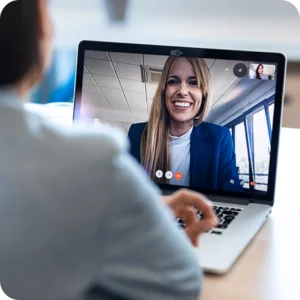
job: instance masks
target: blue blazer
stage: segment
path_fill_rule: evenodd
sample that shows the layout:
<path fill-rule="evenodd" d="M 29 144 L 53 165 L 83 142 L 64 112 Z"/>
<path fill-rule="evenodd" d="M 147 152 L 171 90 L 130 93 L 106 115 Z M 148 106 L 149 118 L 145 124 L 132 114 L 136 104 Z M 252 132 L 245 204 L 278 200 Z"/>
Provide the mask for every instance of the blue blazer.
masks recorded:
<path fill-rule="evenodd" d="M 233 147 L 233 142 L 232 137 L 228 129 L 224 127 L 206 122 L 202 122 L 199 126 L 193 128 L 191 136 L 190 155 L 190 187 L 218 190 L 239 191 L 243 191 L 239 178 L 238 171 L 236 164 L 236 158 Z M 131 154 L 141 163 L 140 153 L 141 137 L 147 123 L 138 123 L 136 124 L 132 124 L 128 134 L 131 145 Z"/>

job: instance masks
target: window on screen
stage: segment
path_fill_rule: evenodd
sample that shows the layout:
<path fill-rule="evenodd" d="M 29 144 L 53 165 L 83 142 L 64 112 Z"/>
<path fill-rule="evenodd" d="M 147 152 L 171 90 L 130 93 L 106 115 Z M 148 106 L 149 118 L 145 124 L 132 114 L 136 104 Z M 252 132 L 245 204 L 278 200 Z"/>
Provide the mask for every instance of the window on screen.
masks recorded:
<path fill-rule="evenodd" d="M 264 109 L 263 109 L 253 114 L 253 121 L 254 133 L 253 131 L 254 139 L 254 166 L 255 174 L 254 179 L 255 185 L 255 189 L 265 191 L 267 191 L 268 176 L 269 168 L 269 162 L 270 156 L 269 151 L 270 147 L 270 143 L 267 125 L 266 116 Z"/>
<path fill-rule="evenodd" d="M 244 122 L 241 123 L 235 126 L 235 147 L 236 159 L 237 165 L 239 169 L 239 175 L 240 179 L 244 181 L 244 183 L 243 187 L 249 189 L 249 168 L 248 153 L 246 140 L 246 136 Z"/>
<path fill-rule="evenodd" d="M 270 123 L 272 128 L 273 124 L 274 110 L 274 103 L 270 105 L 269 104 L 268 110 L 269 108 Z"/>

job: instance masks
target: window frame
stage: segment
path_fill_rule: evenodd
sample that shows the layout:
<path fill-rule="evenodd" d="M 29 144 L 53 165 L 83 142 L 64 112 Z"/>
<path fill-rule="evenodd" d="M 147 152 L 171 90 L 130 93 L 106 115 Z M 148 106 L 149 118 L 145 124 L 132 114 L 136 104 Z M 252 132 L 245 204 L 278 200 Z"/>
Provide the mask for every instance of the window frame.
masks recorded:
<path fill-rule="evenodd" d="M 235 127 L 243 122 L 245 133 L 249 169 L 249 191 L 253 192 L 255 187 L 250 185 L 250 182 L 254 182 L 255 171 L 254 152 L 254 141 L 253 122 L 253 118 L 254 114 L 264 109 L 265 113 L 266 122 L 269 138 L 269 142 L 271 146 L 272 138 L 272 129 L 269 110 L 270 105 L 274 104 L 275 100 L 275 95 L 270 96 L 270 97 L 263 100 L 251 108 L 246 111 L 240 116 L 231 121 L 223 126 L 232 130 L 232 137 L 233 141 L 234 151 L 236 151 L 235 146 L 236 142 L 235 141 Z M 250 116 L 250 122 L 248 121 Z"/>

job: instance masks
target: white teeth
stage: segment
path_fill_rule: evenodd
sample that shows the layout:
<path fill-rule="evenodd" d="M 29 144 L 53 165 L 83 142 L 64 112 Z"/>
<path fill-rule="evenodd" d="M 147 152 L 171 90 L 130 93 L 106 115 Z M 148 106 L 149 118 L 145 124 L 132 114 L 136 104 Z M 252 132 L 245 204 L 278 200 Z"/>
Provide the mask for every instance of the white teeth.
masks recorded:
<path fill-rule="evenodd" d="M 175 102 L 174 104 L 175 106 L 184 107 L 190 107 L 191 105 L 191 103 L 183 102 Z"/>

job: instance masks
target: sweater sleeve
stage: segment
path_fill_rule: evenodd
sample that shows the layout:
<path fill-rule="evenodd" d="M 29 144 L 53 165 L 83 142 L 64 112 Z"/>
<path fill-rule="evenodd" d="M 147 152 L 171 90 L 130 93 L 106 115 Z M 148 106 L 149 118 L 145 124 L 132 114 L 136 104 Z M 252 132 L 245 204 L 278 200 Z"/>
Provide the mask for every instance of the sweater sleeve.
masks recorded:
<path fill-rule="evenodd" d="M 106 234 L 99 244 L 103 256 L 95 272 L 94 282 L 106 291 L 112 291 L 115 296 L 121 296 L 126 299 L 147 300 L 159 299 L 164 300 L 197 300 L 200 292 L 202 277 L 200 266 L 190 242 L 183 232 L 177 227 L 170 211 L 161 201 L 160 193 L 156 188 L 146 177 L 137 163 L 127 154 L 122 154 L 114 162 L 113 167 L 115 176 L 111 186 L 106 189 L 109 201 L 107 213 L 108 217 L 105 225 Z"/>

